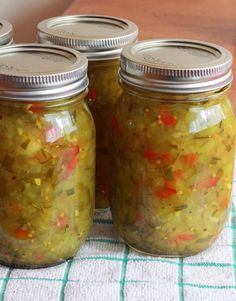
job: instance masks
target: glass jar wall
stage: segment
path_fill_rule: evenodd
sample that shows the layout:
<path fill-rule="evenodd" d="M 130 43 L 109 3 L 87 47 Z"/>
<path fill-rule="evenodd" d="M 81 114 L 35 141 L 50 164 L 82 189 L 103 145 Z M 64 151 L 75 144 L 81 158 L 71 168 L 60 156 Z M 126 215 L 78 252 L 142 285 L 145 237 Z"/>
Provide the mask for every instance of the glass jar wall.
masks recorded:
<path fill-rule="evenodd" d="M 0 179 L 1 183 L 0 192 L 1 196 L 0 219 L 1 242 L 0 247 L 0 262 L 4 264 L 25 267 L 47 266 L 64 261 L 68 258 L 74 256 L 88 234 L 92 222 L 94 202 L 94 158 L 95 134 L 91 116 L 84 102 L 84 94 L 80 96 L 63 100 L 58 104 L 38 102 L 30 103 L 8 102 L 0 100 L 0 110 L 1 114 L 0 127 L 0 138 L 2 142 L 0 148 Z"/>
<path fill-rule="evenodd" d="M 0 263 L 10 266 L 24 268 L 34 268 L 54 265 L 62 262 L 75 255 L 87 236 L 93 221 L 95 182 L 95 131 L 93 119 L 85 101 L 87 93 L 87 59 L 75 51 L 61 47 L 32 44 L 24 44 L 5 47 L 0 50 L 0 58 L 2 62 L 0 69 L 1 78 L 0 89 L 0 138 L 2 142 L 0 146 L 0 229 L 1 236 L 0 249 Z"/>
<path fill-rule="evenodd" d="M 232 179 L 234 162 L 235 122 L 230 102 L 227 95 L 227 91 L 217 91 L 207 94 L 190 95 L 186 96 L 182 95 L 175 96 L 166 94 L 157 95 L 126 87 L 115 109 L 113 133 L 111 207 L 115 226 L 123 239 L 132 247 L 148 254 L 170 256 L 183 256 L 196 254 L 211 245 L 221 230 L 226 220 L 231 198 Z"/>
<path fill-rule="evenodd" d="M 121 92 L 118 82 L 118 75 L 120 52 L 125 45 L 129 44 L 137 39 L 138 29 L 134 23 L 128 20 L 111 16 L 91 15 L 74 15 L 70 16 L 56 17 L 44 20 L 38 24 L 38 42 L 46 44 L 53 44 L 66 46 L 77 50 L 84 53 L 88 59 L 89 92 L 87 97 L 87 101 L 95 121 L 96 131 L 96 183 L 95 204 L 98 211 L 109 208 L 109 185 L 110 153 L 110 147 L 111 111 L 113 106 Z"/>
<path fill-rule="evenodd" d="M 102 61 L 91 61 L 88 68 L 89 86 L 89 92 L 87 96 L 87 102 L 94 119 L 96 128 L 96 173 L 96 208 L 105 208 L 109 207 L 109 188 L 110 166 L 110 142 L 111 122 L 112 110 L 115 103 L 121 92 L 121 88 L 118 82 L 117 77 L 119 65 L 119 59 L 112 60 Z"/>
<path fill-rule="evenodd" d="M 110 203 L 115 226 L 126 243 L 137 250 L 151 255 L 172 256 L 188 256 L 198 253 L 211 245 L 222 229 L 227 217 L 231 197 L 235 149 L 235 119 L 227 93 L 232 79 L 231 63 L 232 59 L 231 55 L 224 47 L 199 41 L 171 40 L 153 40 L 134 43 L 124 48 L 121 55 L 120 77 L 122 82 L 123 92 L 114 109 L 112 135 L 112 158 Z"/>

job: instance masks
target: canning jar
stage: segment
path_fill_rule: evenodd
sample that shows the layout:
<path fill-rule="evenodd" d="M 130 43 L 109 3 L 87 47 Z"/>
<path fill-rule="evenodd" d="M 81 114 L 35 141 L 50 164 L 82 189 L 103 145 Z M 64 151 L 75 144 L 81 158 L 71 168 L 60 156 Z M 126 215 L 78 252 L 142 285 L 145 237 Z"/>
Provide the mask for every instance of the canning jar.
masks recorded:
<path fill-rule="evenodd" d="M 8 45 L 12 44 L 13 40 L 13 36 L 12 38 L 13 32 L 13 28 L 11 24 L 7 21 L 1 18 L 0 19 L 0 46 Z"/>
<path fill-rule="evenodd" d="M 195 254 L 209 247 L 219 234 L 226 220 L 230 204 L 235 148 L 235 121 L 228 95 L 229 86 L 232 80 L 231 63 L 231 54 L 223 47 L 199 41 L 171 40 L 153 40 L 136 43 L 124 48 L 121 57 L 121 66 L 120 75 L 123 91 L 115 107 L 113 116 L 112 143 L 111 208 L 114 223 L 119 233 L 128 245 L 137 250 L 151 255 L 172 256 L 187 256 Z"/>
<path fill-rule="evenodd" d="M 32 44 L 13 45 L 0 48 L 0 172 L 0 263 L 9 266 L 24 268 L 34 268 L 54 265 L 64 261 L 75 254 L 85 239 L 92 223 L 94 204 L 95 150 L 95 133 L 93 120 L 84 100 L 87 92 L 87 58 L 77 52 L 63 47 Z"/>
<path fill-rule="evenodd" d="M 89 92 L 87 98 L 87 102 L 94 118 L 96 129 L 96 182 L 95 205 L 97 209 L 101 209 L 109 207 L 108 197 L 110 161 L 110 141 L 111 113 L 113 106 L 121 92 L 120 86 L 118 82 L 118 73 L 120 53 L 123 46 L 128 44 L 136 40 L 138 32 L 137 26 L 129 20 L 108 16 L 90 15 L 77 15 L 69 16 L 57 17 L 45 20 L 38 24 L 38 41 L 41 43 L 63 45 L 78 50 L 86 55 L 88 59 Z"/>

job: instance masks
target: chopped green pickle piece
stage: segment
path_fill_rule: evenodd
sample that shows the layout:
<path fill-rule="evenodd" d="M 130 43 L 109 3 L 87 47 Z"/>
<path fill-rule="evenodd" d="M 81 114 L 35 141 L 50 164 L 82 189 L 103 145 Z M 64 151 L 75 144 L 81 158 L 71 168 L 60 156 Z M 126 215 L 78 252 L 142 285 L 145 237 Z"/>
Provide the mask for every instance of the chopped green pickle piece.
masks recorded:
<path fill-rule="evenodd" d="M 195 254 L 209 247 L 221 231 L 226 220 L 231 198 L 232 181 L 235 151 L 235 120 L 227 94 L 225 90 L 215 92 L 187 95 L 161 94 L 130 88 L 124 84 L 124 91 L 114 108 L 112 130 L 112 141 L 111 156 L 112 170 L 110 200 L 112 213 L 115 225 L 124 241 L 135 249 L 148 254 L 167 256 L 187 256 Z"/>
<path fill-rule="evenodd" d="M 56 264 L 74 256 L 86 238 L 91 227 L 94 207 L 95 148 L 95 131 L 92 117 L 84 100 L 85 93 L 79 96 L 57 101 L 56 106 L 51 101 L 33 103 L 29 105 L 19 101 L 0 101 L 0 138 L 1 142 L 0 151 L 0 262 L 6 265 L 27 268 L 48 266 Z"/>

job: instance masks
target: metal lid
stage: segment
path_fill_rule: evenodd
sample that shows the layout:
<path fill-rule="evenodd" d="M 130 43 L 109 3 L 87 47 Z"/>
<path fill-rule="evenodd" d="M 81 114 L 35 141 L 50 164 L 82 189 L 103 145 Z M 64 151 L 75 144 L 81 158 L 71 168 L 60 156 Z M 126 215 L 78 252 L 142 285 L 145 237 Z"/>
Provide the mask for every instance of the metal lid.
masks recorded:
<path fill-rule="evenodd" d="M 14 99 L 35 101 L 38 100 L 43 101 L 59 99 L 77 94 L 85 90 L 88 85 L 87 72 L 87 60 L 85 56 L 74 50 L 63 47 L 37 44 L 21 44 L 6 46 L 0 48 L 0 99 Z"/>
<path fill-rule="evenodd" d="M 10 44 L 12 43 L 13 28 L 11 24 L 7 21 L 1 18 L 0 19 L 0 46 Z"/>
<path fill-rule="evenodd" d="M 133 43 L 124 48 L 121 55 L 121 63 L 120 76 L 122 81 L 134 86 L 149 90 L 172 93 L 194 93 L 214 90 L 225 86 L 231 83 L 232 79 L 232 73 L 231 69 L 232 61 L 232 54 L 226 49 L 217 45 L 201 41 L 178 39 L 163 39 L 159 40 L 150 40 Z"/>
<path fill-rule="evenodd" d="M 41 21 L 38 25 L 38 41 L 41 43 L 54 44 L 69 47 L 84 52 L 89 60 L 100 60 L 118 58 L 120 55 L 122 48 L 129 43 L 136 41 L 138 33 L 138 27 L 132 22 L 128 20 L 109 16 L 93 15 L 74 15 L 70 16 L 55 17 Z"/>

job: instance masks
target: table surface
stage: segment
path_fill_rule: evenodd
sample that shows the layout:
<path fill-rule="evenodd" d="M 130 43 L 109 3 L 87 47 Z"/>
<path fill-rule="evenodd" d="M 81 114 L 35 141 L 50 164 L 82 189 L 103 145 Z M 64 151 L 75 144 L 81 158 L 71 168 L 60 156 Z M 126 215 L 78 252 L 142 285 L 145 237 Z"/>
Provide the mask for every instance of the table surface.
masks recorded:
<path fill-rule="evenodd" d="M 162 38 L 186 38 L 203 40 L 219 44 L 227 48 L 232 52 L 234 57 L 236 57 L 235 47 L 236 41 L 236 0 L 170 0 L 166 1 L 150 0 L 138 0 L 134 1 L 120 0 L 108 1 L 110 0 L 75 0 L 69 8 L 65 12 L 65 14 L 101 14 L 110 15 L 127 18 L 133 21 L 139 26 L 140 30 L 139 39 Z M 236 113 L 236 99 L 234 95 L 236 91 L 236 79 L 233 83 L 230 94 L 234 109 Z M 236 60 L 234 60 L 233 70 L 236 75 Z"/>

